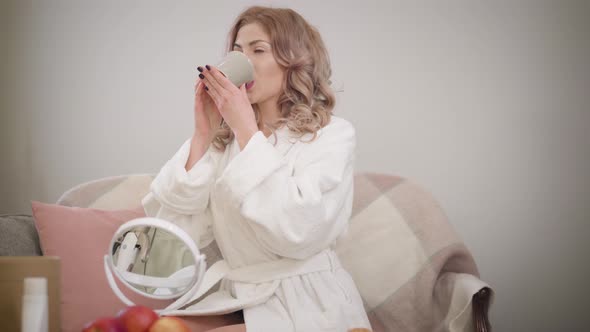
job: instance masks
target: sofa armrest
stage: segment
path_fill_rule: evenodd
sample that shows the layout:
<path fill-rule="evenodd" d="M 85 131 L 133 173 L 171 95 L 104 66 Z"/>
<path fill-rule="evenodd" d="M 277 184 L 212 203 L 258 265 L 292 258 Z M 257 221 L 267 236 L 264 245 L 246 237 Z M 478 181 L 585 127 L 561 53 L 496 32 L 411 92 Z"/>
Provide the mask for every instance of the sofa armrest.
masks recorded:
<path fill-rule="evenodd" d="M 24 214 L 5 214 L 0 216 L 0 256 L 41 256 L 42 252 L 37 231 L 32 215 Z"/>

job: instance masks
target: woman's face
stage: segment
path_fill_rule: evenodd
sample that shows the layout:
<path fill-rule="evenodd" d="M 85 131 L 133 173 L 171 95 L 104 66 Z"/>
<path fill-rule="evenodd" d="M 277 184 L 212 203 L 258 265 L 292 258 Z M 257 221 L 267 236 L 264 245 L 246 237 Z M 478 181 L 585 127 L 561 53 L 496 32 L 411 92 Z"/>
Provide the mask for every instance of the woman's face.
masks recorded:
<path fill-rule="evenodd" d="M 243 52 L 250 60 L 254 68 L 254 84 L 247 91 L 248 96 L 251 104 L 261 104 L 270 101 L 276 100 L 281 93 L 284 76 L 284 71 L 276 61 L 271 49 L 270 38 L 268 35 L 258 23 L 249 23 L 240 28 L 233 46 L 233 50 Z"/>

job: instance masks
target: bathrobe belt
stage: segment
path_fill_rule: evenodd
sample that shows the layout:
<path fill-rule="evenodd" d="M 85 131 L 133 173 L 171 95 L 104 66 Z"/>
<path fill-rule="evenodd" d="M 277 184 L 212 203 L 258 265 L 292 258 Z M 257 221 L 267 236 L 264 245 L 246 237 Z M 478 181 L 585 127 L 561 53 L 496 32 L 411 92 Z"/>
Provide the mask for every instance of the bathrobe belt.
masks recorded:
<path fill-rule="evenodd" d="M 330 249 L 326 249 L 315 255 L 305 260 L 301 260 L 286 258 L 250 265 L 235 269 L 229 271 L 225 277 L 227 279 L 240 282 L 257 284 L 286 278 L 298 275 L 321 271 L 334 270 L 340 267 L 339 261 L 334 251 Z"/>
<path fill-rule="evenodd" d="M 226 291 L 218 291 L 209 295 L 196 303 L 182 309 L 164 312 L 163 315 L 193 315 L 220 314 L 232 312 L 266 302 L 275 292 L 282 279 L 315 272 L 326 271 L 333 271 L 341 267 L 339 260 L 334 251 L 330 249 L 325 249 L 319 253 L 304 260 L 285 258 L 246 266 L 234 269 L 230 269 L 225 261 L 221 260 L 212 265 L 204 274 L 202 283 L 197 292 L 188 303 L 198 299 L 222 279 L 225 279 L 240 283 L 261 285 L 252 288 L 254 292 L 245 296 L 234 297 Z"/>

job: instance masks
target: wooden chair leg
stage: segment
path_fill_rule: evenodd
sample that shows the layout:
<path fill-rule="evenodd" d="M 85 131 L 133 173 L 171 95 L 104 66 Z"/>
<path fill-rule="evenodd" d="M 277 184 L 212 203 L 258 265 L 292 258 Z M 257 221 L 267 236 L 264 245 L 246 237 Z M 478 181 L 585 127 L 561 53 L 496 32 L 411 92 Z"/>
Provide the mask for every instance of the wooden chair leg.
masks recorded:
<path fill-rule="evenodd" d="M 490 301 L 491 291 L 489 287 L 484 287 L 477 293 L 473 297 L 473 320 L 476 332 L 491 332 L 491 325 L 489 321 L 488 313 Z"/>

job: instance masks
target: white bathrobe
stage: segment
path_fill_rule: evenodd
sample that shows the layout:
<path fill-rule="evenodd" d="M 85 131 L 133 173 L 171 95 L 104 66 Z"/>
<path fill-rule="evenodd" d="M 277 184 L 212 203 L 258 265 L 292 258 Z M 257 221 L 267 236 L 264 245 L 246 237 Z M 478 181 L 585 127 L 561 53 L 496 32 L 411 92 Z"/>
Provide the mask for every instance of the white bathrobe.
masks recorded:
<path fill-rule="evenodd" d="M 277 331 L 333 331 L 344 332 L 353 327 L 370 327 L 359 293 L 350 275 L 342 268 L 332 248 L 337 238 L 347 230 L 353 202 L 353 169 L 356 140 L 354 127 L 347 120 L 334 116 L 330 123 L 319 131 L 317 139 L 309 144 L 312 134 L 306 134 L 301 140 L 285 126 L 277 131 L 277 141 L 272 133 L 268 138 L 259 130 L 241 151 L 235 138 L 223 153 L 210 147 L 200 160 L 187 172 L 184 168 L 189 156 L 190 144 L 189 138 L 163 167 L 150 186 L 150 192 L 142 201 L 147 215 L 173 222 L 188 232 L 201 249 L 216 240 L 225 262 L 235 273 L 222 280 L 219 290 L 190 307 L 172 313 L 176 315 L 200 315 L 221 314 L 243 309 L 246 326 L 249 332 Z"/>

